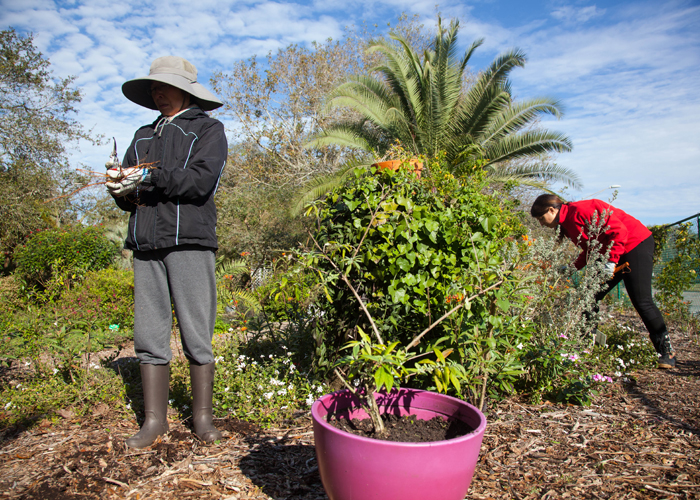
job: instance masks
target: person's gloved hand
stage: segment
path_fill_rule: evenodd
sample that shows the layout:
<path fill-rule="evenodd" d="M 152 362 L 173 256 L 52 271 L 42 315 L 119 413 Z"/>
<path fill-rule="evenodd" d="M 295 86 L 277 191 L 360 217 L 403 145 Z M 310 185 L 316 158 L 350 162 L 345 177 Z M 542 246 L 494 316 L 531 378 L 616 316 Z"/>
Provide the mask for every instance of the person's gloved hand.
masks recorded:
<path fill-rule="evenodd" d="M 611 262 L 610 261 L 605 264 L 605 268 L 606 276 L 610 277 L 610 278 L 614 276 L 616 264 L 613 262 Z"/>
<path fill-rule="evenodd" d="M 109 160 L 105 163 L 105 166 L 107 170 L 118 169 L 120 164 L 119 159 L 115 156 L 110 156 Z"/>
<path fill-rule="evenodd" d="M 135 190 L 144 179 L 148 173 L 148 169 L 139 167 L 130 167 L 121 171 L 122 177 L 119 176 L 119 170 L 115 169 L 111 169 L 107 171 L 107 175 L 114 181 L 107 182 L 106 186 L 111 194 L 115 196 L 124 196 Z"/>

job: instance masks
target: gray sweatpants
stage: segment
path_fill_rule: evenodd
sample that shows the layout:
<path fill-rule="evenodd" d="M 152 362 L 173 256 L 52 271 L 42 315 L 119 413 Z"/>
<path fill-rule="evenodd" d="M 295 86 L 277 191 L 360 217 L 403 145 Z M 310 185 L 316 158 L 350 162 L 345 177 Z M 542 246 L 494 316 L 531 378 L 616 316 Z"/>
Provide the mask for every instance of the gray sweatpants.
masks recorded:
<path fill-rule="evenodd" d="M 141 362 L 148 364 L 166 364 L 173 358 L 170 346 L 172 319 L 171 299 L 179 325 L 184 353 L 191 363 L 206 364 L 213 362 L 212 341 L 217 309 L 215 269 L 215 254 L 212 249 L 191 246 L 184 248 L 178 247 L 149 251 L 134 251 L 134 300 L 135 304 L 134 333 L 135 351 Z"/>

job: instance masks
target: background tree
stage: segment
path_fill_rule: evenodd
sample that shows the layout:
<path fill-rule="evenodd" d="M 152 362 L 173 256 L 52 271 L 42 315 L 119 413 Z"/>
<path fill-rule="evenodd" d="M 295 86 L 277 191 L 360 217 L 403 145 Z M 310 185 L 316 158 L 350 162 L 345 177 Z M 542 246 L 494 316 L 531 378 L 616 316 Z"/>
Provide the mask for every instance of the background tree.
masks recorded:
<path fill-rule="evenodd" d="M 382 155 L 397 141 L 415 156 L 423 155 L 432 157 L 444 150 L 453 173 L 462 174 L 478 160 L 485 160 L 482 165 L 498 180 L 511 180 L 546 188 L 546 182 L 562 181 L 577 188 L 578 178 L 572 171 L 539 161 L 543 154 L 565 152 L 571 150 L 571 142 L 564 134 L 531 127 L 540 115 L 561 116 L 561 105 L 555 100 L 544 98 L 514 101 L 508 76 L 511 70 L 524 65 L 526 58 L 520 50 L 515 49 L 500 56 L 465 89 L 464 82 L 469 59 L 484 40 L 476 40 L 460 60 L 456 57 L 459 23 L 454 19 L 446 30 L 438 17 L 437 33 L 429 48 L 420 53 L 401 35 L 391 34 L 397 45 L 381 39 L 370 45 L 368 53 L 382 55 L 382 61 L 370 75 L 357 74 L 331 92 L 327 107 L 330 112 L 339 107 L 349 107 L 360 116 L 335 122 L 310 143 L 315 147 L 337 145 Z M 514 164 L 507 162 L 531 157 L 537 161 Z"/>
<path fill-rule="evenodd" d="M 11 28 L 0 32 L 0 119 L 2 123 L 0 130 L 0 249 L 6 256 L 4 266 L 9 264 L 8 257 L 15 246 L 32 230 L 50 226 L 57 226 L 74 216 L 69 198 L 45 204 L 46 200 L 72 191 L 79 180 L 77 174 L 69 169 L 66 150 L 71 143 L 80 139 L 92 140 L 75 119 L 75 105 L 81 101 L 80 91 L 73 87 L 74 77 L 54 79 L 49 68 L 50 64 L 35 47 L 31 35 L 24 37 Z"/>
<path fill-rule="evenodd" d="M 352 157 L 353 151 L 333 144 L 309 149 L 304 145 L 320 131 L 353 112 L 346 108 L 337 108 L 328 113 L 321 113 L 326 96 L 330 91 L 354 73 L 365 72 L 378 63 L 378 55 L 367 53 L 365 49 L 377 35 L 377 27 L 362 26 L 357 29 L 347 29 L 343 39 L 314 43 L 309 47 L 291 45 L 261 59 L 254 57 L 236 63 L 230 71 L 215 73 L 210 83 L 225 104 L 217 114 L 236 123 L 235 129 L 229 130 L 230 138 L 229 166 L 225 170 L 217 197 L 220 246 L 232 255 L 249 252 L 258 260 L 269 259 L 274 250 L 293 248 L 304 233 L 300 221 L 288 217 L 288 205 L 297 189 L 316 176 L 331 174 Z M 402 15 L 394 29 L 417 46 L 425 47 L 429 41 L 417 16 Z"/>

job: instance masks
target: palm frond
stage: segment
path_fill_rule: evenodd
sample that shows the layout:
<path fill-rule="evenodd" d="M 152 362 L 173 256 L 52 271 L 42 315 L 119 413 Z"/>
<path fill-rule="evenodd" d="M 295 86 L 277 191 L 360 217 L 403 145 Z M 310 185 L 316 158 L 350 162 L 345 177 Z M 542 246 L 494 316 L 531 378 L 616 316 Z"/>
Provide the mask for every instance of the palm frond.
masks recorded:
<path fill-rule="evenodd" d="M 491 165 L 488 169 L 489 177 L 500 182 L 504 182 L 507 180 L 516 181 L 521 184 L 540 188 L 544 185 L 549 185 L 554 182 L 561 182 L 570 187 L 576 189 L 582 188 L 582 183 L 578 175 L 570 169 L 555 164 L 547 163 L 539 163 L 537 164 L 528 164 L 515 166 L 503 165 Z"/>
<path fill-rule="evenodd" d="M 315 177 L 301 189 L 291 205 L 290 214 L 293 217 L 300 215 L 309 203 L 324 196 L 344 183 L 347 177 L 358 167 L 371 165 L 366 160 L 350 159 L 339 170 L 330 175 Z"/>
<path fill-rule="evenodd" d="M 562 107 L 559 101 L 547 98 L 538 98 L 512 104 L 506 109 L 494 116 L 487 129 L 483 131 L 481 139 L 483 145 L 493 141 L 503 138 L 520 130 L 529 124 L 540 115 L 547 114 L 560 118 L 562 114 Z"/>
<path fill-rule="evenodd" d="M 558 153 L 571 151 L 572 147 L 571 141 L 565 134 L 543 130 L 533 130 L 507 136 L 492 144 L 485 145 L 485 152 L 486 156 L 489 160 L 489 164 L 495 164 L 517 158 L 528 156 L 535 156 L 545 153 L 557 152 Z"/>

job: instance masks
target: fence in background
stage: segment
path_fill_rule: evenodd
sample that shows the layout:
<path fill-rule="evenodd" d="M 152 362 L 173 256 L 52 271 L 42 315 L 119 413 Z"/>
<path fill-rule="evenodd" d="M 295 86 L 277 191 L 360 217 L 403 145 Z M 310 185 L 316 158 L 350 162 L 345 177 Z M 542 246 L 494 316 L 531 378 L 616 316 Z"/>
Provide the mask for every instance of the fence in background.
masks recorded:
<path fill-rule="evenodd" d="M 653 269 L 653 275 L 657 276 L 668 262 L 672 260 L 677 255 L 675 238 L 676 234 L 670 233 L 661 251 L 660 257 Z M 700 313 L 700 268 L 697 268 L 694 283 L 690 288 L 684 292 L 684 299 L 691 303 L 690 308 L 692 313 Z M 665 226 L 670 228 L 685 223 L 691 223 L 691 233 L 696 237 L 700 238 L 700 213 L 696 214 Z M 623 284 L 621 282 L 610 294 L 613 300 L 623 301 L 627 304 L 631 305 Z"/>

